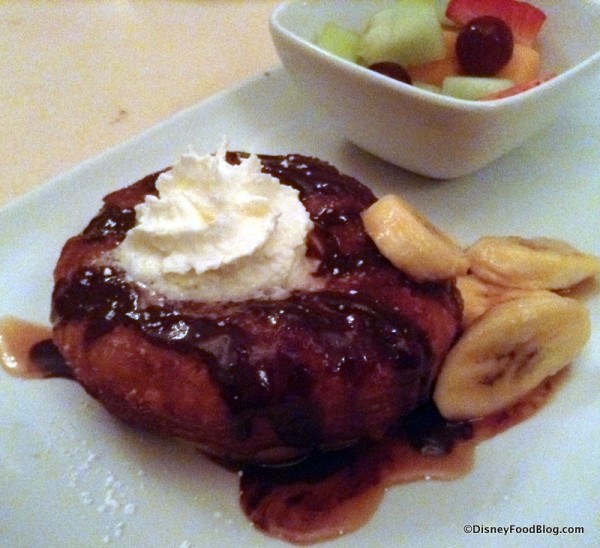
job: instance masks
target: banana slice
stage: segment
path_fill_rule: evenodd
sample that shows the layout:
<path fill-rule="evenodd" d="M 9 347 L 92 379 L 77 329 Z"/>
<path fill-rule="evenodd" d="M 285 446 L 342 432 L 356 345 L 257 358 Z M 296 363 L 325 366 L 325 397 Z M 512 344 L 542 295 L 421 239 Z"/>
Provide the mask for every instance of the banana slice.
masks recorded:
<path fill-rule="evenodd" d="M 430 281 L 454 278 L 458 275 L 466 273 L 468 266 L 468 262 L 462 250 L 452 238 L 438 229 L 397 195 L 388 195 L 381 198 L 364 212 L 362 218 L 366 230 L 377 246 L 380 252 L 398 268 L 419 281 Z"/>
<path fill-rule="evenodd" d="M 507 287 L 489 283 L 471 274 L 467 274 L 456 278 L 456 285 L 461 294 L 464 306 L 463 311 L 463 326 L 467 327 L 473 323 L 477 318 L 493 307 L 503 302 L 518 298 L 537 295 L 544 295 L 549 292 L 546 290 L 535 290 Z"/>
<path fill-rule="evenodd" d="M 443 416 L 451 420 L 465 420 L 485 416 L 509 407 L 521 399 L 546 378 L 555 374 L 578 355 L 590 337 L 591 329 L 589 314 L 585 306 L 577 301 L 547 292 L 543 295 L 535 295 L 507 301 L 493 307 L 468 328 L 449 353 L 439 375 L 434 391 L 433 398 Z"/>
<path fill-rule="evenodd" d="M 563 241 L 547 238 L 538 238 L 528 239 L 510 236 L 512 237 L 483 237 L 465 251 L 471 262 L 471 272 L 489 282 L 510 287 L 559 290 L 571 287 L 584 280 L 600 273 L 600 258 L 590 254 L 583 253 Z"/>

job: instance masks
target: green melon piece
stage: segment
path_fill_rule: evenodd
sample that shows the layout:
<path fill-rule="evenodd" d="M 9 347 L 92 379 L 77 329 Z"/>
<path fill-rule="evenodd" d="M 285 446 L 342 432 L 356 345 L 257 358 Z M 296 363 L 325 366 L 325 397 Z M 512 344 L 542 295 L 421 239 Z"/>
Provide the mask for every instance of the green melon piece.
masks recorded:
<path fill-rule="evenodd" d="M 414 83 L 413 81 L 413 86 L 432 93 L 441 94 L 442 92 L 441 88 L 437 86 L 423 82 L 415 81 Z"/>
<path fill-rule="evenodd" d="M 396 4 L 375 14 L 369 22 L 365 31 L 361 37 L 358 52 L 361 59 L 367 65 L 384 61 L 395 62 L 405 67 L 421 64 L 440 59 L 445 55 L 445 46 L 441 26 L 436 14 L 435 6 L 431 0 L 400 0 Z"/>
<path fill-rule="evenodd" d="M 360 39 L 359 34 L 344 28 L 333 22 L 328 22 L 323 28 L 316 40 L 316 45 L 337 56 L 356 63 L 358 59 L 358 46 Z"/>
<path fill-rule="evenodd" d="M 446 11 L 450 0 L 434 0 L 434 6 L 438 20 L 441 24 L 449 27 L 456 26 L 451 20 L 446 17 Z"/>
<path fill-rule="evenodd" d="M 476 100 L 481 99 L 488 95 L 498 92 L 513 86 L 514 82 L 508 79 L 489 77 L 451 76 L 445 78 L 442 85 L 442 93 L 457 98 L 471 100 Z"/>

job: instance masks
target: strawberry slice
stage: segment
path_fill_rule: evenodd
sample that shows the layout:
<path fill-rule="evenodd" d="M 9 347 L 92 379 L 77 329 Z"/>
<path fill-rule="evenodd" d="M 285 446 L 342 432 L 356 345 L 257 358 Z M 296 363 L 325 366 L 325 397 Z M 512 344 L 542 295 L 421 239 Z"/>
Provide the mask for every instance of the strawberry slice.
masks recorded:
<path fill-rule="evenodd" d="M 446 13 L 446 17 L 459 26 L 463 26 L 476 17 L 487 15 L 495 16 L 505 21 L 511 28 L 515 41 L 528 46 L 532 46 L 546 18 L 545 12 L 526 2 L 515 0 L 450 0 Z"/>

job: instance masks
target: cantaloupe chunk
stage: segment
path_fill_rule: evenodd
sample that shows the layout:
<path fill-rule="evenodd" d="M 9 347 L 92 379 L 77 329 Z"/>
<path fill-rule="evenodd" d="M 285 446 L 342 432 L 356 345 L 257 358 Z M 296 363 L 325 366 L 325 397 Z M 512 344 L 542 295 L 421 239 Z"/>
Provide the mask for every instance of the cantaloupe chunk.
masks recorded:
<path fill-rule="evenodd" d="M 444 30 L 443 34 L 445 46 L 445 55 L 442 59 L 419 65 L 408 67 L 407 70 L 413 82 L 419 82 L 430 85 L 441 87 L 444 80 L 448 76 L 460 74 L 461 70 L 455 51 L 455 47 L 458 31 L 448 30 Z"/>
<path fill-rule="evenodd" d="M 540 70 L 540 54 L 534 49 L 515 42 L 512 56 L 510 60 L 496 75 L 498 78 L 502 78 L 512 80 L 516 85 L 532 81 L 539 76 Z"/>

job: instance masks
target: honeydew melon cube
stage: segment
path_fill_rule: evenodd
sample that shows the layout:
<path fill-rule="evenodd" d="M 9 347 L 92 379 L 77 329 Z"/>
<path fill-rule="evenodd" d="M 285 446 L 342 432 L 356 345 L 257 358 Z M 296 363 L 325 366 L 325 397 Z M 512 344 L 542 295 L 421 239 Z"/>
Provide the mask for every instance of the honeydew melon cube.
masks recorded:
<path fill-rule="evenodd" d="M 451 76 L 444 79 L 442 86 L 442 92 L 447 95 L 457 98 L 469 100 L 478 100 L 490 95 L 511 87 L 515 84 L 513 81 L 508 79 L 491 77 L 452 76 Z"/>
<path fill-rule="evenodd" d="M 438 19 L 442 25 L 451 27 L 456 25 L 450 20 L 446 16 L 446 11 L 450 0 L 434 0 L 434 5 L 436 13 Z"/>
<path fill-rule="evenodd" d="M 442 92 L 441 88 L 437 86 L 423 82 L 416 81 L 412 83 L 414 87 L 430 92 L 430 93 L 441 94 Z"/>
<path fill-rule="evenodd" d="M 347 60 L 354 62 L 358 62 L 358 47 L 360 39 L 360 35 L 339 25 L 334 22 L 327 22 L 316 39 L 316 45 L 335 55 Z"/>
<path fill-rule="evenodd" d="M 434 3 L 430 0 L 400 0 L 395 4 L 377 13 L 368 22 L 367 27 L 360 40 L 358 52 L 363 63 L 368 66 L 377 62 L 385 61 L 398 63 L 404 67 L 421 64 L 442 58 L 445 53 L 445 49 L 441 26 L 436 14 Z"/>

